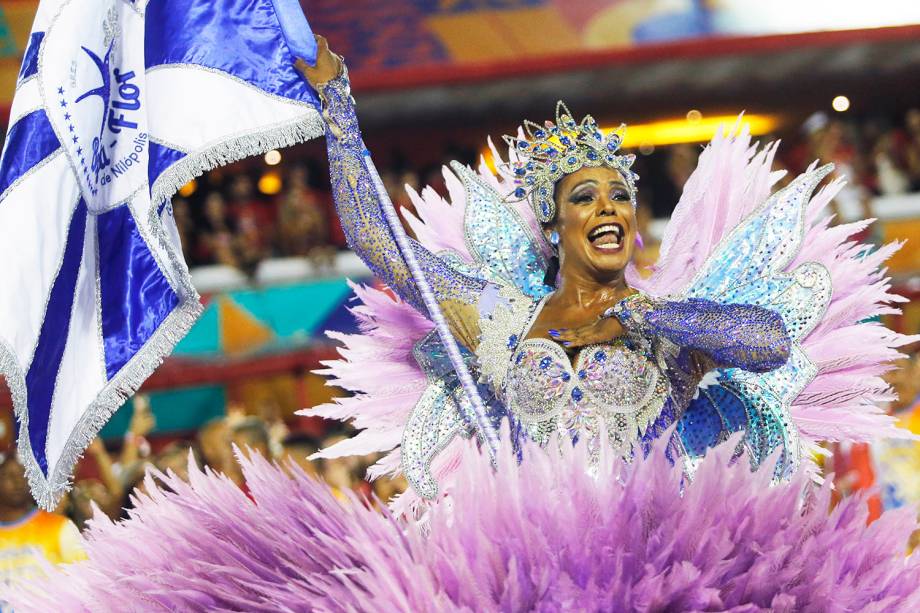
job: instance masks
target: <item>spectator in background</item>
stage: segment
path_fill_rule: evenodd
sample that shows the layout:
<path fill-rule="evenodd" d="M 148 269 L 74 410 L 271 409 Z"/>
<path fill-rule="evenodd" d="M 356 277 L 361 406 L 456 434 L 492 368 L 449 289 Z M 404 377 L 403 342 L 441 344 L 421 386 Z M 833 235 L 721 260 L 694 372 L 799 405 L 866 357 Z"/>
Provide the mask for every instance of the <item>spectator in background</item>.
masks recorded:
<path fill-rule="evenodd" d="M 228 468 L 234 460 L 230 440 L 230 431 L 225 418 L 221 417 L 210 420 L 200 429 L 197 435 L 197 441 L 203 462 L 209 467 L 218 472 L 226 473 Z"/>
<path fill-rule="evenodd" d="M 113 463 L 101 439 L 97 437 L 90 445 L 88 449 L 88 455 L 94 459 L 98 468 L 100 478 L 82 479 L 75 482 L 71 494 L 71 517 L 80 530 L 84 529 L 87 521 L 94 516 L 94 505 L 110 519 L 115 519 L 120 516 L 126 495 L 126 483 L 118 476 Z"/>
<path fill-rule="evenodd" d="M 194 223 L 191 214 L 190 206 L 188 200 L 179 196 L 177 196 L 172 199 L 171 205 L 173 218 L 175 222 L 182 250 L 186 260 L 191 265 L 198 264 L 197 259 L 197 241 L 198 237 Z"/>
<path fill-rule="evenodd" d="M 225 200 L 219 192 L 215 191 L 208 194 L 204 202 L 204 225 L 200 238 L 199 261 L 211 264 L 219 264 L 239 268 L 239 263 L 235 250 L 235 235 L 227 213 Z"/>
<path fill-rule="evenodd" d="M 666 170 L 669 178 L 675 187 L 678 194 L 682 191 L 683 187 L 690 176 L 696 168 L 699 154 L 699 147 L 694 145 L 684 144 L 678 144 L 670 148 L 668 154 L 668 158 Z"/>
<path fill-rule="evenodd" d="M 272 456 L 270 449 L 270 440 L 268 428 L 263 420 L 258 417 L 250 416 L 241 418 L 240 420 L 230 426 L 230 442 L 242 451 L 251 450 L 256 452 L 265 457 L 270 459 Z"/>
<path fill-rule="evenodd" d="M 305 165 L 295 165 L 288 172 L 285 191 L 282 197 L 279 212 L 279 243 L 281 253 L 286 256 L 309 257 L 319 269 L 331 268 L 334 261 L 335 249 L 329 245 L 329 223 L 320 194 L 309 185 L 309 174 Z"/>
<path fill-rule="evenodd" d="M 255 453 L 262 455 L 266 459 L 272 459 L 269 431 L 264 421 L 257 417 L 249 416 L 235 419 L 229 424 L 230 443 L 244 455 Z M 224 473 L 229 477 L 239 486 L 245 489 L 245 479 L 240 464 L 234 459 L 225 468 Z"/>
<path fill-rule="evenodd" d="M 354 456 L 345 456 L 337 458 L 324 458 L 322 462 L 322 477 L 333 489 L 334 493 L 341 498 L 344 491 L 353 490 L 368 496 L 371 494 L 371 487 L 369 483 L 361 478 L 365 468 L 361 458 Z M 328 437 L 322 441 L 321 448 L 325 449 L 348 438 L 346 435 L 339 434 Z"/>
<path fill-rule="evenodd" d="M 651 230 L 652 214 L 651 205 L 646 200 L 647 196 L 640 194 L 636 211 L 637 231 L 642 240 L 641 246 L 636 249 L 634 256 L 634 264 L 643 278 L 650 276 L 652 272 L 652 266 L 657 262 L 660 251 L 660 241 L 653 236 Z"/>
<path fill-rule="evenodd" d="M 14 450 L 0 459 L 0 585 L 8 585 L 14 581 L 26 579 L 42 572 L 43 561 L 54 564 L 74 562 L 84 556 L 78 530 L 66 517 L 37 509 L 30 494 L 24 468 L 17 458 Z M 0 609 L 4 609 L 2 600 L 0 600 Z"/>
<path fill-rule="evenodd" d="M 256 193 L 254 183 L 251 177 L 245 173 L 238 173 L 233 178 L 230 184 L 228 206 L 231 216 L 238 221 L 245 217 L 251 217 L 255 225 L 265 232 L 266 238 L 270 238 L 271 230 L 277 222 L 277 213 L 275 204 L 270 201 L 260 199 Z"/>
<path fill-rule="evenodd" d="M 318 460 L 312 461 L 307 458 L 317 451 L 318 447 L 317 441 L 312 437 L 308 435 L 300 433 L 295 433 L 287 436 L 282 443 L 282 452 L 280 457 L 282 469 L 288 470 L 292 464 L 297 466 L 309 475 L 316 476 L 321 473 L 322 465 L 322 461 Z"/>
<path fill-rule="evenodd" d="M 906 161 L 908 174 L 911 185 L 911 189 L 915 191 L 920 191 L 920 109 L 916 108 L 909 109 L 905 115 L 906 143 Z"/>
<path fill-rule="evenodd" d="M 258 263 L 271 255 L 270 247 L 274 241 L 274 230 L 277 223 L 277 211 L 273 202 L 260 200 L 256 195 L 253 180 L 248 174 L 240 173 L 233 178 L 230 187 L 229 212 L 236 226 L 235 240 L 239 267 L 249 275 L 253 274 Z"/>
<path fill-rule="evenodd" d="M 97 509 L 110 519 L 117 519 L 121 514 L 122 498 L 115 496 L 102 480 L 94 478 L 86 478 L 75 482 L 70 495 L 70 517 L 81 532 L 87 528 L 87 522 L 94 517 Z"/>
<path fill-rule="evenodd" d="M 897 134 L 892 130 L 888 130 L 879 135 L 872 150 L 873 160 L 875 171 L 875 189 L 882 195 L 893 195 L 905 193 L 910 189 L 910 180 L 906 172 L 902 169 L 896 140 Z"/>

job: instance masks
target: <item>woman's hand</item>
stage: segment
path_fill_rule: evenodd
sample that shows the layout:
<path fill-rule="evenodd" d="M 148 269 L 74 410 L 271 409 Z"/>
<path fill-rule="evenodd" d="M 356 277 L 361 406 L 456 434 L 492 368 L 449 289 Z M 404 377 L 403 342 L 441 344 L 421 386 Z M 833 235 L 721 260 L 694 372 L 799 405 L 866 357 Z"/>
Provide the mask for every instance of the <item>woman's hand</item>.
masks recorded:
<path fill-rule="evenodd" d="M 340 75 L 341 73 L 342 60 L 339 56 L 330 51 L 327 40 L 322 36 L 316 35 L 317 47 L 317 57 L 315 66 L 310 66 L 303 58 L 298 58 L 295 63 L 295 67 L 308 81 L 311 86 L 315 89 Z"/>
<path fill-rule="evenodd" d="M 593 344 L 607 343 L 623 335 L 624 331 L 621 323 L 614 317 L 601 318 L 592 323 L 575 328 L 552 329 L 548 331 L 552 338 L 562 344 L 567 350 L 571 350 Z"/>

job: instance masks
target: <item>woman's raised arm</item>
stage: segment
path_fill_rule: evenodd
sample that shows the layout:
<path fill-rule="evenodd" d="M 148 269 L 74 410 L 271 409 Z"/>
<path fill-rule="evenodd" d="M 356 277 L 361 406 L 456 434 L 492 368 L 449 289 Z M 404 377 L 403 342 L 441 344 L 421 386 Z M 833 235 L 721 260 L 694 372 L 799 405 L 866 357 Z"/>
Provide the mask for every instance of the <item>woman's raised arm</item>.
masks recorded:
<path fill-rule="evenodd" d="M 375 178 L 365 162 L 366 149 L 362 139 L 345 67 L 340 58 L 331 53 L 324 38 L 318 37 L 318 54 L 316 67 L 311 67 L 299 60 L 297 66 L 317 91 L 323 103 L 332 190 L 336 208 L 349 245 L 379 278 L 389 285 L 401 297 L 427 316 L 422 298 L 411 276 L 386 220 L 375 186 Z M 414 240 L 410 240 L 415 256 L 425 271 L 436 297 L 458 340 L 472 350 L 478 343 L 478 301 L 485 283 L 457 272 Z"/>

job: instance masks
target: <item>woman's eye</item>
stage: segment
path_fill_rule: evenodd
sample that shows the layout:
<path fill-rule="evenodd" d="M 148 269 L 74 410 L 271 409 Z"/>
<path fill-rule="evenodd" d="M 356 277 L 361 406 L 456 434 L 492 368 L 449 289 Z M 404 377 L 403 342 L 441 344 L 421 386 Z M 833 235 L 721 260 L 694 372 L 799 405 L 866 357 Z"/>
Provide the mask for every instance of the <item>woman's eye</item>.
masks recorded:
<path fill-rule="evenodd" d="M 612 195 L 613 199 L 619 201 L 624 201 L 629 200 L 629 194 L 621 190 L 617 190 Z"/>
<path fill-rule="evenodd" d="M 581 192 L 572 196 L 572 202 L 577 204 L 586 203 L 592 201 L 594 198 L 593 192 L 587 191 L 589 192 Z"/>

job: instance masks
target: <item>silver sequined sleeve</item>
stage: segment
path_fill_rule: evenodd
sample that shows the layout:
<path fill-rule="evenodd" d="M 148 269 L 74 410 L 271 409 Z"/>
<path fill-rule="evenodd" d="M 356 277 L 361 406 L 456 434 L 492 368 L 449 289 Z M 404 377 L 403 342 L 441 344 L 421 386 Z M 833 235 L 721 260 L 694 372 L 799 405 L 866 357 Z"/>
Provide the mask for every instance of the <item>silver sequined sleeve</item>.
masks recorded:
<path fill-rule="evenodd" d="M 691 299 L 684 301 L 658 301 L 639 294 L 619 302 L 616 308 L 617 316 L 626 328 L 650 337 L 661 337 L 684 349 L 701 352 L 712 360 L 717 367 L 735 367 L 755 372 L 766 372 L 782 366 L 788 359 L 791 348 L 791 341 L 781 317 L 773 311 L 758 306 L 741 304 L 723 304 L 701 299 Z"/>
<path fill-rule="evenodd" d="M 324 105 L 323 115 L 326 121 L 326 138 L 333 198 L 349 245 L 379 278 L 389 285 L 399 296 L 427 315 L 421 296 L 412 279 L 387 223 L 372 180 L 363 159 L 366 154 L 346 73 L 319 87 L 319 93 Z M 485 283 L 458 272 L 418 243 L 410 239 L 417 259 L 424 270 L 439 302 L 456 301 L 466 304 L 476 304 Z"/>

